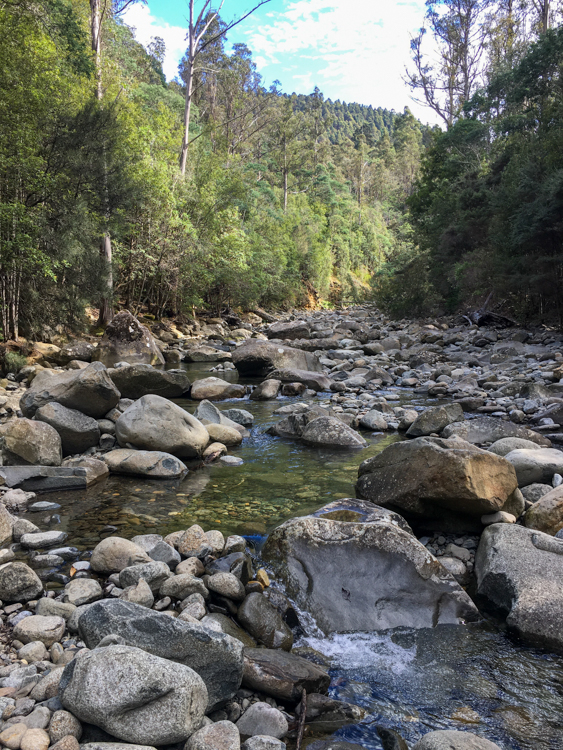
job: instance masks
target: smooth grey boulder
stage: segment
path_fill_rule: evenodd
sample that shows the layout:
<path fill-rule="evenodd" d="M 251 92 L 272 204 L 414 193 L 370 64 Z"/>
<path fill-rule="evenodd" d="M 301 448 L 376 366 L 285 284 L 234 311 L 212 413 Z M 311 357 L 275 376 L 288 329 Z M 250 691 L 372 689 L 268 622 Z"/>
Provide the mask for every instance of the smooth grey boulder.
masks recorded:
<path fill-rule="evenodd" d="M 293 644 L 293 634 L 277 610 L 261 593 L 255 592 L 247 595 L 238 609 L 237 618 L 239 622 L 251 636 L 269 648 L 280 648 L 286 651 L 290 650 Z"/>
<path fill-rule="evenodd" d="M 415 438 L 429 435 L 432 433 L 439 433 L 450 424 L 464 420 L 463 410 L 460 404 L 456 403 L 452 403 L 447 405 L 432 407 L 424 410 L 416 419 L 406 432 L 407 437 Z"/>
<path fill-rule="evenodd" d="M 534 503 L 553 490 L 552 484 L 533 483 L 522 488 L 521 492 L 525 500 L 530 503 Z"/>
<path fill-rule="evenodd" d="M 118 573 L 128 566 L 138 563 L 150 562 L 150 556 L 141 548 L 129 540 L 119 537 L 105 537 L 94 549 L 90 561 L 92 569 L 98 573 L 105 574 Z"/>
<path fill-rule="evenodd" d="M 447 438 L 456 436 L 472 444 L 493 443 L 503 438 L 516 437 L 528 440 L 544 447 L 550 447 L 551 443 L 549 439 L 521 425 L 493 417 L 479 417 L 475 419 L 451 423 L 442 430 L 442 437 Z"/>
<path fill-rule="evenodd" d="M 475 570 L 479 594 L 485 598 L 491 608 L 505 616 L 508 627 L 530 644 L 563 654 L 563 589 L 560 584 L 563 579 L 563 541 L 538 531 L 513 524 L 494 524 L 484 529 L 475 558 Z"/>
<path fill-rule="evenodd" d="M 502 750 L 498 745 L 484 738 L 470 732 L 450 730 L 431 731 L 426 735 L 413 746 L 412 750 Z"/>
<path fill-rule="evenodd" d="M 300 656 L 277 649 L 255 648 L 246 648 L 244 654 L 243 686 L 252 690 L 267 694 L 284 703 L 295 704 L 301 700 L 303 688 L 308 693 L 326 693 L 330 684 L 330 677 L 327 670 Z"/>
<path fill-rule="evenodd" d="M 232 360 L 239 372 L 248 375 L 265 376 L 275 369 L 284 369 L 288 368 L 322 373 L 322 367 L 317 357 L 312 353 L 267 341 L 255 339 L 249 339 L 241 344 L 233 353 Z"/>
<path fill-rule="evenodd" d="M 2 601 L 15 602 L 26 602 L 35 599 L 43 590 L 43 584 L 37 575 L 29 566 L 22 562 L 17 561 L 15 562 L 9 562 L 0 566 L 0 598 Z"/>
<path fill-rule="evenodd" d="M 288 724 L 286 718 L 278 709 L 274 708 L 267 703 L 259 702 L 251 705 L 237 722 L 236 725 L 242 737 L 251 737 L 257 735 L 266 735 L 279 739 L 285 736 L 288 731 Z"/>
<path fill-rule="evenodd" d="M 220 378 L 211 376 L 206 378 L 196 380 L 192 385 L 190 396 L 192 400 L 207 400 L 211 401 L 237 398 L 241 398 L 245 395 L 246 387 L 235 383 L 231 383 Z"/>
<path fill-rule="evenodd" d="M 306 321 L 300 320 L 295 321 L 283 322 L 277 322 L 270 325 L 267 330 L 268 339 L 282 339 L 292 340 L 304 338 L 309 338 L 309 325 Z"/>
<path fill-rule="evenodd" d="M 59 698 L 64 707 L 82 721 L 98 726 L 113 736 L 128 742 L 157 746 L 184 741 L 201 726 L 208 701 L 206 686 L 200 676 L 189 667 L 148 653 L 142 649 L 121 645 L 115 645 L 93 650 L 75 659 L 65 667 L 59 687 Z"/>
<path fill-rule="evenodd" d="M 147 553 L 151 559 L 166 563 L 171 570 L 174 570 L 181 561 L 181 557 L 177 550 L 169 544 L 164 541 L 162 536 L 155 534 L 148 534 L 134 537 L 131 541 Z"/>
<path fill-rule="evenodd" d="M 371 410 L 361 417 L 359 426 L 369 430 L 378 431 L 384 431 L 388 429 L 388 425 L 383 413 L 374 409 Z"/>
<path fill-rule="evenodd" d="M 254 416 L 246 410 L 236 408 L 224 409 L 220 414 L 239 425 L 247 428 L 253 426 Z"/>
<path fill-rule="evenodd" d="M 53 402 L 40 407 L 35 414 L 35 419 L 50 425 L 57 431 L 61 439 L 62 451 L 65 456 L 84 452 L 90 448 L 98 445 L 100 437 L 100 429 L 97 421 L 77 410 L 68 408 L 57 402 Z"/>
<path fill-rule="evenodd" d="M 151 451 L 122 448 L 104 454 L 103 459 L 111 473 L 136 476 L 144 476 L 159 479 L 172 479 L 180 477 L 187 472 L 187 467 L 182 461 L 171 454 L 160 451 Z"/>
<path fill-rule="evenodd" d="M 188 665 L 200 675 L 206 684 L 209 695 L 208 711 L 230 699 L 240 687 L 243 668 L 243 643 L 229 636 L 212 630 L 202 625 L 184 622 L 165 614 L 150 610 L 132 603 L 115 600 L 104 600 L 91 605 L 81 616 L 78 623 L 80 635 L 89 648 L 95 648 L 104 637 L 111 634 L 117 635 L 127 643 L 160 657 Z"/>
<path fill-rule="evenodd" d="M 108 325 L 104 334 L 92 356 L 93 359 L 98 360 L 108 367 L 112 367 L 119 362 L 127 362 L 131 364 L 144 363 L 153 365 L 158 364 L 164 365 L 164 358 L 154 338 L 148 329 L 144 326 L 128 311 L 124 310 L 115 315 L 113 319 Z"/>
<path fill-rule="evenodd" d="M 541 446 L 531 441 L 521 438 L 513 437 L 511 438 L 503 438 L 495 442 L 486 449 L 491 452 L 504 457 L 513 450 L 522 449 L 535 450 L 539 450 Z"/>
<path fill-rule="evenodd" d="M 283 383 L 301 383 L 307 387 L 317 392 L 330 391 L 331 380 L 325 375 L 316 371 L 311 371 L 292 368 L 281 368 L 273 371 L 268 377 L 280 380 Z"/>
<path fill-rule="evenodd" d="M 336 417 L 322 416 L 309 422 L 301 434 L 301 438 L 306 444 L 314 446 L 323 446 L 337 448 L 364 448 L 367 444 L 361 435 Z"/>
<path fill-rule="evenodd" d="M 286 744 L 279 740 L 273 737 L 265 735 L 257 735 L 247 739 L 242 746 L 242 750 L 286 750 Z M 335 746 L 334 750 L 339 750 Z"/>
<path fill-rule="evenodd" d="M 459 439 L 446 440 L 441 438 L 422 437 L 406 442 L 394 443 L 372 458 L 366 460 L 360 465 L 356 490 L 358 496 L 386 507 L 390 507 L 415 518 L 442 519 L 448 512 L 453 515 L 476 519 L 486 514 L 502 510 L 518 484 L 513 466 L 505 459 Z"/>
<path fill-rule="evenodd" d="M 277 398 L 281 387 L 281 380 L 272 378 L 271 377 L 258 385 L 250 394 L 250 399 L 254 401 L 258 401 L 271 400 Z"/>
<path fill-rule="evenodd" d="M 238 728 L 231 721 L 218 721 L 201 728 L 191 736 L 185 746 L 185 750 L 240 750 L 240 734 Z"/>
<path fill-rule="evenodd" d="M 236 413 L 243 412 L 247 415 L 249 413 L 237 409 L 221 411 L 212 403 L 209 400 L 205 399 L 198 403 L 196 410 L 194 412 L 194 416 L 205 425 L 212 424 L 220 424 L 234 429 L 240 432 L 243 436 L 247 436 L 248 432 L 244 428 L 242 422 L 233 420 L 226 412 L 231 411 Z M 250 424 L 252 424 L 253 418 L 251 414 Z M 248 423 L 248 417 L 244 420 Z"/>
<path fill-rule="evenodd" d="M 4 465 L 13 465 L 18 466 L 27 465 L 60 466 L 62 459 L 62 448 L 60 436 L 56 430 L 50 425 L 25 418 L 8 421 L 8 422 L 0 426 L 0 450 Z"/>
<path fill-rule="evenodd" d="M 134 586 L 138 584 L 139 580 L 144 579 L 154 593 L 158 592 L 165 581 L 173 576 L 169 568 L 164 562 L 156 561 L 132 565 L 125 568 L 120 572 L 119 577 L 120 587 L 124 589 L 130 586 Z"/>
<path fill-rule="evenodd" d="M 147 395 L 136 401 L 123 412 L 116 424 L 116 435 L 120 446 L 127 448 L 129 444 L 139 449 L 151 451 L 164 451 L 180 458 L 200 456 L 209 441 L 209 434 L 202 423 L 176 404 L 157 395 Z"/>
<path fill-rule="evenodd" d="M 563 472 L 563 452 L 555 449 L 544 448 L 536 450 L 517 449 L 512 451 L 505 456 L 505 459 L 513 465 L 516 472 L 519 486 L 525 486 L 536 483 L 551 483 L 554 474 Z"/>
<path fill-rule="evenodd" d="M 286 585 L 287 594 L 314 617 L 320 629 L 327 634 L 340 631 L 374 631 L 403 626 L 415 628 L 432 627 L 442 623 L 455 624 L 479 619 L 479 613 L 470 598 L 448 571 L 418 542 L 401 516 L 369 503 L 350 499 L 329 504 L 313 515 L 289 520 L 273 531 L 262 550 L 262 556 L 273 565 Z M 373 571 L 385 571 L 385 575 L 376 575 Z"/>
<path fill-rule="evenodd" d="M 130 365 L 108 370 L 109 375 L 124 398 L 137 399 L 147 395 L 152 394 L 171 399 L 178 398 L 188 391 L 191 385 L 187 372 L 183 370 L 159 370 L 148 364 L 132 364 Z"/>
<path fill-rule="evenodd" d="M 94 362 L 82 370 L 71 370 L 60 372 L 47 369 L 41 370 L 34 379 L 31 386 L 23 395 L 20 400 L 20 407 L 25 417 L 33 417 L 38 409 L 48 403 L 57 402 L 70 409 L 74 409 L 96 419 L 101 418 L 117 405 L 120 397 L 120 393 L 109 376 L 107 370 L 101 362 Z"/>

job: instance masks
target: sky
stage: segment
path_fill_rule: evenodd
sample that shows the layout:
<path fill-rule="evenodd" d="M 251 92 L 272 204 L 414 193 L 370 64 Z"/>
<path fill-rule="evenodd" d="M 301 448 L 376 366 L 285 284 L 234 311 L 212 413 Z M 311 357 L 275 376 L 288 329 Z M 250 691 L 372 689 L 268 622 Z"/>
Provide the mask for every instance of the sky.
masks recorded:
<path fill-rule="evenodd" d="M 317 85 L 327 98 L 403 111 L 406 105 L 424 122 L 435 122 L 435 117 L 428 109 L 413 101 L 409 90 L 403 81 L 405 68 L 410 62 L 409 38 L 421 27 L 424 13 L 425 0 L 271 0 L 229 33 L 228 43 L 243 42 L 250 48 L 266 88 L 278 79 L 285 93 L 311 93 Z M 163 68 L 169 81 L 176 76 L 178 63 L 184 53 L 188 10 L 187 0 L 149 0 L 145 6 L 139 3 L 129 6 L 123 21 L 136 29 L 136 38 L 146 46 L 153 35 L 165 39 L 167 53 Z M 256 5 L 250 0 L 224 0 L 221 16 L 226 22 L 239 17 Z M 196 0 L 196 12 L 201 6 L 202 0 Z"/>

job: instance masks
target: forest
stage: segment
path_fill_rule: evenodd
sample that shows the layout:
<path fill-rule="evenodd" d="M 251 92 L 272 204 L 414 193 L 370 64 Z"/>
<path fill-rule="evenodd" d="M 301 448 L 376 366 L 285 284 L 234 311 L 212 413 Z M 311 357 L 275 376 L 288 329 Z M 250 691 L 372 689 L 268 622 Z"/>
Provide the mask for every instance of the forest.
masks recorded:
<path fill-rule="evenodd" d="M 423 126 L 406 107 L 402 113 L 328 99 L 316 88 L 309 96 L 284 93 L 278 83 L 266 89 L 247 46 L 229 43 L 228 28 L 213 10 L 194 20 L 176 80 L 167 82 L 163 73 L 164 42 L 155 37 L 145 49 L 122 18 L 128 0 L 0 0 L 0 325 L 4 340 L 25 336 L 40 339 L 57 326 L 72 331 L 85 327 L 85 310 L 96 310 L 100 329 L 120 307 L 155 316 L 189 316 L 198 308 L 217 313 L 228 308 L 326 306 L 368 298 L 397 317 L 463 310 L 491 299 L 491 304 L 520 318 L 561 319 L 563 208 L 563 146 L 562 103 L 563 29 L 558 27 L 558 8 L 546 0 L 428 0 L 420 34 L 412 40 L 405 82 L 441 123 L 439 127 Z"/>

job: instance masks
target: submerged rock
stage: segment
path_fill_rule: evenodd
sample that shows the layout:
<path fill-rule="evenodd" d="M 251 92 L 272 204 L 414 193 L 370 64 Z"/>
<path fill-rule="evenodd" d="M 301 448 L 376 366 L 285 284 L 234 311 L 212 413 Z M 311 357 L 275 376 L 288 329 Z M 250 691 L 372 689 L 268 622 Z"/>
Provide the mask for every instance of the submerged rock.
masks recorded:
<path fill-rule="evenodd" d="M 285 703 L 297 703 L 301 700 L 303 688 L 309 693 L 326 693 L 330 684 L 330 677 L 327 670 L 295 654 L 289 653 L 279 649 L 255 648 L 246 648 L 244 654 L 243 686 L 271 696 Z"/>
<path fill-rule="evenodd" d="M 104 460 L 111 472 L 115 474 L 120 474 L 165 479 L 171 479 L 181 477 L 187 470 L 185 464 L 173 455 L 160 451 L 150 451 L 127 449 L 117 449 L 104 455 Z"/>
<path fill-rule="evenodd" d="M 431 731 L 427 734 L 413 746 L 412 750 L 502 750 L 498 745 L 484 738 L 478 736 L 470 732 L 450 730 Z"/>

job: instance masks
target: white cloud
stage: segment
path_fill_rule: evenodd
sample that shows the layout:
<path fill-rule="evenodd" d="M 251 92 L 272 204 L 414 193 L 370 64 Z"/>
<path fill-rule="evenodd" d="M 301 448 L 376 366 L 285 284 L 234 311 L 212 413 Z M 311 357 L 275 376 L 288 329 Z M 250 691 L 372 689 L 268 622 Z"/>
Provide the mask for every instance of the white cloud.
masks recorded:
<path fill-rule="evenodd" d="M 169 81 L 177 75 L 179 62 L 186 50 L 186 27 L 172 25 L 152 15 L 148 6 L 137 3 L 133 3 L 127 10 L 123 17 L 124 22 L 129 26 L 134 28 L 136 39 L 146 47 L 150 41 L 152 37 L 158 36 L 164 40 L 166 45 L 166 56 L 163 66 L 164 73 Z"/>

